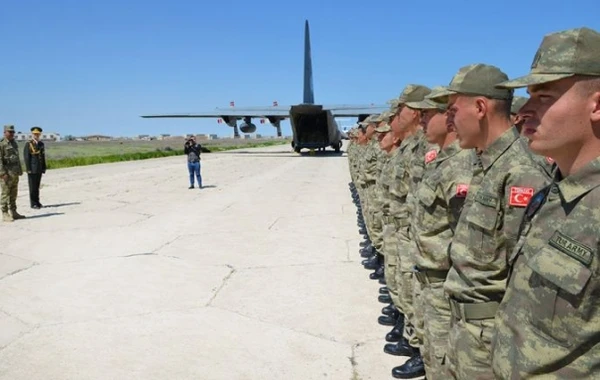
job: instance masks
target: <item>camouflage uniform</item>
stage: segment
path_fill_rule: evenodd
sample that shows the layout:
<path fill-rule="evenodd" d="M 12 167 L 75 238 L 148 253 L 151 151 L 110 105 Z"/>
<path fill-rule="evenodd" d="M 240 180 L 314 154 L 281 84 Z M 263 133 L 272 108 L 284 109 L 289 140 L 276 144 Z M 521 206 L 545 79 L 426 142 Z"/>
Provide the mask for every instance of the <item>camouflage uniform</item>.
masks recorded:
<path fill-rule="evenodd" d="M 600 156 L 595 158 L 581 169 L 562 178 L 560 170 L 556 171 L 553 183 L 536 194 L 528 206 L 521 228 L 519 240 L 509 259 L 510 273 L 505 296 L 500 305 L 496 319 L 496 329 L 492 345 L 493 370 L 497 378 L 508 379 L 590 379 L 600 377 L 600 304 L 597 299 L 600 292 L 600 215 L 597 208 L 600 203 Z M 546 35 L 538 51 L 530 75 L 501 85 L 511 88 L 548 82 L 570 73 L 600 76 L 600 33 L 584 28 Z"/>
<path fill-rule="evenodd" d="M 448 375 L 443 365 L 446 350 L 451 317 L 449 304 L 445 296 L 443 286 L 449 267 L 448 248 L 458 221 L 471 179 L 472 155 L 471 151 L 461 149 L 457 140 L 440 151 L 439 155 L 430 154 L 426 162 L 432 160 L 414 194 L 415 201 L 411 224 L 411 249 L 415 265 L 415 288 L 414 297 L 416 310 L 422 310 L 422 317 L 416 312 L 416 330 L 423 347 L 421 351 L 428 379 L 446 379 Z M 420 109 L 434 109 L 445 110 L 445 105 L 427 100 L 413 106 Z M 434 87 L 431 96 L 438 91 Z M 421 322 L 423 331 L 419 332 Z"/>
<path fill-rule="evenodd" d="M 0 178 L 7 174 L 7 180 L 0 180 L 1 192 L 0 204 L 3 216 L 3 220 L 8 221 L 24 217 L 17 213 L 16 197 L 17 199 L 19 178 L 23 173 L 19 156 L 18 143 L 14 140 L 9 140 L 5 137 L 0 142 Z M 14 131 L 14 126 L 10 125 L 4 125 L 4 131 Z M 9 209 L 12 215 L 7 214 Z"/>
<path fill-rule="evenodd" d="M 493 378 L 490 353 L 491 336 L 497 307 L 504 294 L 507 270 L 506 259 L 516 242 L 518 226 L 528 200 L 534 193 L 549 182 L 548 176 L 534 161 L 515 128 L 511 127 L 475 157 L 469 191 L 449 250 L 451 266 L 443 287 L 450 300 L 452 319 L 447 356 L 450 372 L 459 379 L 482 379 Z M 511 100 L 512 91 L 495 89 L 494 85 L 507 79 L 506 75 L 494 66 L 478 64 L 461 68 L 448 87 L 448 93 L 478 94 L 489 98 Z"/>

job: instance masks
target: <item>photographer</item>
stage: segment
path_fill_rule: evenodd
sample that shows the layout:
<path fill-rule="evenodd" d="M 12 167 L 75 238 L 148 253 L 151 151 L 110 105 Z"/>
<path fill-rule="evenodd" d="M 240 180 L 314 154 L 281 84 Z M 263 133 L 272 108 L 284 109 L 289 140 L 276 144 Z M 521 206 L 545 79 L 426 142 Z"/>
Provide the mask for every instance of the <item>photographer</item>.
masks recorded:
<path fill-rule="evenodd" d="M 202 184 L 201 170 L 200 157 L 202 148 L 201 145 L 196 143 L 195 136 L 191 136 L 186 140 L 184 148 L 184 152 L 188 158 L 188 169 L 189 173 L 190 185 L 189 189 L 194 189 L 194 174 L 198 184 L 198 186 L 201 190 Z"/>

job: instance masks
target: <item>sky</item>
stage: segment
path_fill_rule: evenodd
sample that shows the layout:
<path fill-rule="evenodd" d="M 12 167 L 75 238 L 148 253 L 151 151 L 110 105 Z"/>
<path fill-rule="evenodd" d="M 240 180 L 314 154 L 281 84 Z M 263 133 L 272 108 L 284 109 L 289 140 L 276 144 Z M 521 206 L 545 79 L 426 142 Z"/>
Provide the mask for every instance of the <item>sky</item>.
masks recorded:
<path fill-rule="evenodd" d="M 491 2 L 468 0 L 440 1 L 393 1 L 323 0 L 283 1 L 255 0 L 203 1 L 109 0 L 89 2 L 77 0 L 3 2 L 0 17 L 0 124 L 14 124 L 18 131 L 28 132 L 33 125 L 41 126 L 45 131 L 77 136 L 96 134 L 116 136 L 204 133 L 232 136 L 232 129 L 214 119 L 143 119 L 139 115 L 209 111 L 217 107 L 228 107 L 231 100 L 237 107 L 299 104 L 302 100 L 304 19 L 310 22 L 315 102 L 321 104 L 382 104 L 398 96 L 406 84 L 415 83 L 430 86 L 447 85 L 460 67 L 474 63 L 485 63 L 497 66 L 511 78 L 527 73 L 534 55 L 544 35 L 556 31 L 585 26 L 600 31 L 596 0 L 530 0 Z M 275 128 L 255 120 L 258 134 L 275 135 Z M 283 122 L 283 134 L 291 135 L 289 123 Z M 342 125 L 353 124 L 346 118 Z"/>

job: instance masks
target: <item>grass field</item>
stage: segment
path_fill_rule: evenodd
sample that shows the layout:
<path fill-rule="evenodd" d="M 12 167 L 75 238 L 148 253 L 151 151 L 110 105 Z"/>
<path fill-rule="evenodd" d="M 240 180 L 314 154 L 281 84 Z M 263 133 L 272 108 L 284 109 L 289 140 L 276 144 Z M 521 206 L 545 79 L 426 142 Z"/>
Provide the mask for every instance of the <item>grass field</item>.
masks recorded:
<path fill-rule="evenodd" d="M 158 140 L 124 140 L 102 141 L 77 141 L 45 142 L 46 148 L 46 156 L 48 169 L 50 169 L 134 160 L 183 155 L 184 138 L 180 139 Z M 228 138 L 215 140 L 198 141 L 203 147 L 213 152 L 244 148 L 278 145 L 284 144 L 289 145 L 290 140 L 284 139 L 236 139 Z M 22 158 L 22 150 L 25 143 L 20 141 L 19 145 Z"/>

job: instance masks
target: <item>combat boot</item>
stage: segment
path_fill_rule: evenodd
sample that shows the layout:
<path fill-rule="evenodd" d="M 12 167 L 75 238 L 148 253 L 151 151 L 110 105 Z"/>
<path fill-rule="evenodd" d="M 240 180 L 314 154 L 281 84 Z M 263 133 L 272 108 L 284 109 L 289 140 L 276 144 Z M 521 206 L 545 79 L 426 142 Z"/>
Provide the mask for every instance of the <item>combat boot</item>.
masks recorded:
<path fill-rule="evenodd" d="M 425 369 L 422 357 L 419 351 L 415 349 L 415 354 L 402 365 L 392 369 L 392 376 L 395 378 L 406 379 L 410 379 L 420 377 L 425 375 Z"/>
<path fill-rule="evenodd" d="M 391 343 L 384 345 L 384 352 L 391 355 L 398 356 L 408 356 L 412 357 L 416 355 L 416 350 L 409 344 L 407 339 L 403 335 L 396 344 Z"/>
<path fill-rule="evenodd" d="M 15 210 L 11 210 L 12 216 L 13 219 L 16 220 L 21 219 L 25 219 L 26 217 L 20 214 Z"/>
<path fill-rule="evenodd" d="M 4 223 L 5 222 L 13 222 L 14 220 L 12 216 L 6 211 L 3 211 L 2 214 Z"/>

